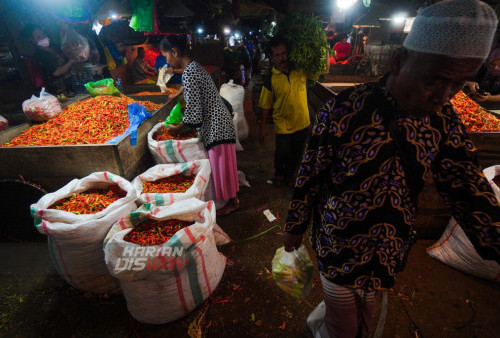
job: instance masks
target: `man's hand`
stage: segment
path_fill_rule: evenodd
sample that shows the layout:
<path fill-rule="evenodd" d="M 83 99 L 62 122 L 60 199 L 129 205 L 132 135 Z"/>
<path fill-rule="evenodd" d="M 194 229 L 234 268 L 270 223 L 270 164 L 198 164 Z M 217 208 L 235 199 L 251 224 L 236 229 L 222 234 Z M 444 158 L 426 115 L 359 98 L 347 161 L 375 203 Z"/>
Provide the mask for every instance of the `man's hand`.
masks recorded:
<path fill-rule="evenodd" d="M 484 92 L 486 93 L 476 95 L 475 97 L 477 101 L 481 102 L 491 100 L 491 94 L 487 92 Z"/>
<path fill-rule="evenodd" d="M 472 95 L 475 96 L 479 95 L 479 84 L 477 82 L 471 81 L 466 81 L 465 84 L 470 90 Z"/>
<path fill-rule="evenodd" d="M 290 252 L 291 252 L 300 247 L 302 243 L 302 239 L 303 235 L 301 234 L 293 234 L 288 232 L 284 232 L 284 245 L 285 251 Z"/>

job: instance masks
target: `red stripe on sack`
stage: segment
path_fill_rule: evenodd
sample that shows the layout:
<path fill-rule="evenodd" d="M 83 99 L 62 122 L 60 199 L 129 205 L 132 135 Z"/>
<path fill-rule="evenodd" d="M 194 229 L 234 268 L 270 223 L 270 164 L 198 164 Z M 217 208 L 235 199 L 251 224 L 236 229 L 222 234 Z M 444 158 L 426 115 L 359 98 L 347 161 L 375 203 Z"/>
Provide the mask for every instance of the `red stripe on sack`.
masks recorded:
<path fill-rule="evenodd" d="M 426 248 L 426 252 L 430 252 L 429 251 L 439 247 L 443 245 L 443 244 L 449 240 L 449 239 L 453 234 L 453 232 L 458 225 L 458 222 L 455 221 L 455 225 L 452 228 L 449 234 L 448 235 L 441 243 L 437 243 L 433 246 L 427 249 Z"/>
<path fill-rule="evenodd" d="M 180 148 L 180 142 L 177 142 L 177 149 L 180 156 L 182 157 L 183 161 L 183 162 L 187 162 L 187 160 L 183 154 Z"/>
<path fill-rule="evenodd" d="M 48 230 L 47 225 L 46 227 L 46 222 L 44 219 L 42 222 L 42 228 L 43 228 L 46 235 L 49 236 L 50 236 Z"/>
<path fill-rule="evenodd" d="M 165 163 L 169 163 L 169 161 L 165 155 L 163 155 L 161 148 L 160 142 L 157 142 L 157 149 L 160 156 L 164 159 Z"/>
<path fill-rule="evenodd" d="M 231 238 L 226 234 L 214 229 L 213 232 L 215 232 L 219 234 L 223 237 L 230 241 L 231 241 Z"/>
<path fill-rule="evenodd" d="M 192 160 L 193 169 L 192 167 L 191 174 L 194 174 L 194 171 L 199 167 L 194 160 L 193 162 Z"/>
<path fill-rule="evenodd" d="M 145 194 L 145 199 L 148 204 L 150 202 L 150 198 L 148 193 Z"/>
<path fill-rule="evenodd" d="M 44 213 L 44 211 L 45 210 L 41 209 L 39 211 L 39 216 L 42 217 Z"/>
<path fill-rule="evenodd" d="M 211 288 L 206 269 L 205 260 L 203 253 L 199 246 L 196 246 L 196 250 L 198 253 L 201 259 L 202 263 L 202 267 L 203 273 L 208 290 L 209 295 L 210 294 L 212 293 Z M 192 243 L 195 243 L 196 240 L 191 232 L 190 228 L 185 228 L 185 232 L 188 236 Z M 206 238 L 202 235 L 199 239 L 203 240 Z"/>
<path fill-rule="evenodd" d="M 65 273 L 68 278 L 73 285 L 73 286 L 77 286 L 77 284 L 73 281 L 71 276 L 68 271 L 64 260 L 63 257 L 61 250 L 57 244 L 57 243 L 54 239 L 52 242 L 55 246 L 58 252 L 59 258 L 60 256 L 59 260 L 62 264 L 65 271 Z"/>
<path fill-rule="evenodd" d="M 198 176 L 206 183 L 208 181 L 201 175 Z"/>
<path fill-rule="evenodd" d="M 176 175 L 180 172 L 179 168 L 179 164 L 176 164 L 174 167 L 174 175 Z"/>
<path fill-rule="evenodd" d="M 200 219 L 204 219 L 204 218 L 201 213 L 201 210 L 200 212 L 199 210 L 198 215 L 200 218 Z"/>
<path fill-rule="evenodd" d="M 212 201 L 210 200 L 207 204 L 207 208 L 210 212 L 212 205 Z"/>
<path fill-rule="evenodd" d="M 108 182 L 109 180 L 109 178 L 106 171 L 104 173 L 104 177 Z"/>
<path fill-rule="evenodd" d="M 123 231 L 123 229 L 126 229 L 126 224 L 125 226 L 124 218 L 122 218 L 119 222 L 119 224 Z"/>
<path fill-rule="evenodd" d="M 179 297 L 180 301 L 185 312 L 185 314 L 188 314 L 189 312 L 184 295 L 182 289 L 182 284 L 179 272 L 176 264 L 174 267 L 173 271 L 176 279 L 176 283 Z"/>
<path fill-rule="evenodd" d="M 174 202 L 174 197 L 173 193 L 170 193 L 170 204 L 173 204 Z"/>

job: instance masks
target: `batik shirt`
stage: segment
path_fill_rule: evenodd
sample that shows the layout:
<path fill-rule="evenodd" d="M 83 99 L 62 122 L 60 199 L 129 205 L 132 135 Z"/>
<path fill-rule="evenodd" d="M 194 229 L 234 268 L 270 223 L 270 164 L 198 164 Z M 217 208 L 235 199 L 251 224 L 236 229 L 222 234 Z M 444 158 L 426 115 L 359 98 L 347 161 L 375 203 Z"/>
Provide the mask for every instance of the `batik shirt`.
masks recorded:
<path fill-rule="evenodd" d="M 197 62 L 191 61 L 186 67 L 182 75 L 182 82 L 184 90 L 184 96 L 186 104 L 183 121 L 186 126 L 199 129 L 200 136 L 207 150 L 218 144 L 234 144 L 236 140 L 235 130 L 231 114 L 223 102 L 221 97 L 212 79 L 206 70 Z"/>
<path fill-rule="evenodd" d="M 500 260 L 500 206 L 476 159 L 476 149 L 466 134 L 465 128 L 449 104 L 442 107 L 442 111 L 427 117 L 417 118 L 397 111 L 395 102 L 382 82 L 362 85 L 347 90 L 329 100 L 319 112 L 301 164 L 287 217 L 286 230 L 294 234 L 303 234 L 312 221 L 311 242 L 317 254 L 319 271 L 333 283 L 355 288 L 378 289 L 392 287 L 398 270 L 403 247 L 413 229 L 416 216 L 415 196 L 422 188 L 425 180 L 433 180 L 446 205 L 483 258 Z M 380 110 L 380 99 L 389 104 L 389 111 Z M 389 119 L 395 119 L 398 129 L 390 128 Z M 399 134 L 399 144 L 394 134 Z M 410 196 L 409 182 L 412 189 Z"/>

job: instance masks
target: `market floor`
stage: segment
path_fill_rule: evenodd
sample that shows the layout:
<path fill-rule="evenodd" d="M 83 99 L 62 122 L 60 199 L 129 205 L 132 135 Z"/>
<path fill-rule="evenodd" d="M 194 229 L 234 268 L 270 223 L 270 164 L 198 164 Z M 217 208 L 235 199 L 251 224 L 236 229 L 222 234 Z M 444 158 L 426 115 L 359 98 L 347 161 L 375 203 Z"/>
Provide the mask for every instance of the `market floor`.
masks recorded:
<path fill-rule="evenodd" d="M 287 295 L 277 288 L 270 272 L 271 261 L 277 248 L 282 245 L 282 228 L 291 192 L 290 187 L 275 188 L 265 182 L 272 176 L 274 139 L 271 125 L 267 125 L 267 138 L 263 144 L 258 141 L 255 117 L 251 108 L 251 89 L 247 89 L 245 109 L 250 128 L 250 137 L 242 143 L 244 151 L 238 153 L 238 167 L 244 172 L 251 187 L 242 187 L 239 196 L 242 208 L 231 215 L 218 219 L 218 223 L 234 241 L 219 248 L 227 257 L 229 262 L 220 284 L 207 301 L 185 318 L 164 325 L 149 325 L 138 322 L 129 315 L 124 296 L 90 295 L 81 293 L 66 284 L 56 272 L 51 263 L 46 243 L 0 242 L 0 257 L 4 258 L 0 266 L 0 335 L 9 337 L 54 336 L 85 337 L 89 336 L 130 337 L 166 336 L 179 337 L 310 337 L 305 325 L 306 316 L 321 301 L 321 287 L 317 270 L 312 292 L 300 300 Z M 387 293 L 389 299 L 383 337 L 417 337 L 410 329 L 417 327 L 423 337 L 500 337 L 500 289 L 498 284 L 467 275 L 439 263 L 426 254 L 425 249 L 434 243 L 436 239 L 419 240 L 411 252 L 407 269 L 399 275 L 396 286 Z M 373 325 L 374 331 L 379 319 L 381 298 L 378 294 Z M 264 207 L 270 210 L 279 220 L 270 223 L 262 212 Z M 271 230 L 254 239 L 244 240 L 271 228 Z"/>

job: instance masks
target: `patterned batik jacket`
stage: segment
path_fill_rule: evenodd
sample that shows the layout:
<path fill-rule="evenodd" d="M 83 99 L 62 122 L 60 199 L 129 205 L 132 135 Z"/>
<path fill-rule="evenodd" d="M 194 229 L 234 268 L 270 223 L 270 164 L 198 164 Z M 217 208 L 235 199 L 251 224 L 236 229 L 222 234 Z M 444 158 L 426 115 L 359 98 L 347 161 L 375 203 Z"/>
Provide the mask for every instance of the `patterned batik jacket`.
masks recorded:
<path fill-rule="evenodd" d="M 319 271 L 333 283 L 356 288 L 379 289 L 392 287 L 402 259 L 403 248 L 410 239 L 416 216 L 416 196 L 421 190 L 425 181 L 433 180 L 446 205 L 464 230 L 482 258 L 500 260 L 500 206 L 477 161 L 475 147 L 467 135 L 464 127 L 450 105 L 443 106 L 442 111 L 427 117 L 416 118 L 398 111 L 394 99 L 387 91 L 384 79 L 379 82 L 361 85 L 347 90 L 329 100 L 318 113 L 300 168 L 287 215 L 286 230 L 294 234 L 303 234 L 312 222 L 311 243 L 317 254 Z"/>

